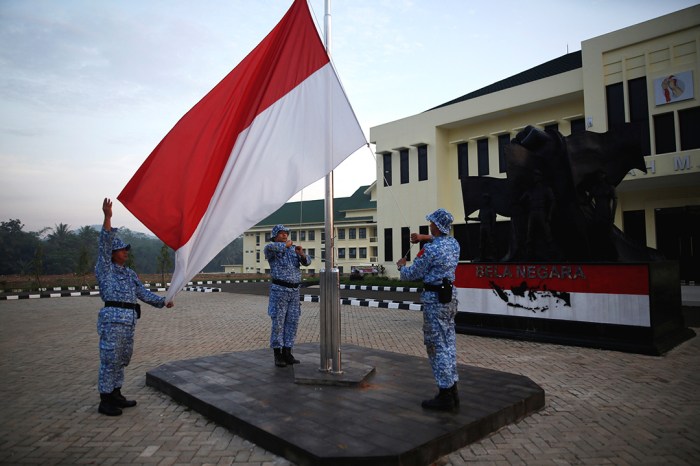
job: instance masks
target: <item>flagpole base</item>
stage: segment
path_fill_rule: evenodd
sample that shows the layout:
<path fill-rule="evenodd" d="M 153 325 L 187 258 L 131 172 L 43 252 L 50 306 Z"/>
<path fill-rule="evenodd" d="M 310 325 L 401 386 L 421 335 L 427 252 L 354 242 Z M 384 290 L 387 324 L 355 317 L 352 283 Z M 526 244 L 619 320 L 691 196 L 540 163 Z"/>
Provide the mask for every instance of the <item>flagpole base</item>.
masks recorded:
<path fill-rule="evenodd" d="M 322 269 L 320 273 L 320 282 L 321 286 L 320 293 L 320 362 L 319 371 L 335 374 L 342 374 L 341 354 L 340 345 L 340 310 L 339 287 L 339 269 L 334 268 L 330 270 Z"/>

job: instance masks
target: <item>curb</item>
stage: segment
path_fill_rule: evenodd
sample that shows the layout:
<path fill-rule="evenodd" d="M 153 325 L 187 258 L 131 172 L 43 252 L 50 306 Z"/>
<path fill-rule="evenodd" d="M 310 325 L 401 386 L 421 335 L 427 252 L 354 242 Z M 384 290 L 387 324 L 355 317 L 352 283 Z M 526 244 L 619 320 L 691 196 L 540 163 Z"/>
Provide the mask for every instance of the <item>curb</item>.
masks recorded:
<path fill-rule="evenodd" d="M 344 298 L 340 299 L 341 305 L 361 306 L 366 307 L 409 310 L 422 311 L 422 304 L 418 304 L 411 302 L 399 302 L 388 300 L 378 301 L 380 300 L 348 298 Z M 300 295 L 300 301 L 305 302 L 320 302 L 320 296 L 316 295 Z"/>

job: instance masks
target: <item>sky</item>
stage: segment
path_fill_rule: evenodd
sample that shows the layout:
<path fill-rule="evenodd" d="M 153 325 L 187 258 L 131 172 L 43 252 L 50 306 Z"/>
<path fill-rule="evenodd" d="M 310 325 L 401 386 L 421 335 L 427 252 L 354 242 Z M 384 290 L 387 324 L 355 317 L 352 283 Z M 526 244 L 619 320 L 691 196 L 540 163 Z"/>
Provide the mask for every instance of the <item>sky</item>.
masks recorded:
<path fill-rule="evenodd" d="M 174 124 L 231 70 L 271 31 L 293 1 L 287 0 L 0 0 L 0 222 L 19 219 L 27 232 L 64 224 L 73 229 L 102 223 L 102 198 L 115 200 L 113 224 L 144 232 L 149 231 L 115 199 L 131 177 Z M 479 2 L 468 0 L 335 0 L 331 2 L 332 34 L 330 55 L 367 138 L 371 127 L 411 116 L 580 48 L 582 41 L 694 5 L 696 1 L 674 0 L 617 0 L 499 1 Z M 375 158 L 371 149 L 362 148 L 334 170 L 335 197 L 344 197 L 376 180 Z M 291 200 L 321 199 L 325 194 L 323 178 L 294 196 Z M 324 0 L 309 1 L 319 32 L 323 32 Z"/>

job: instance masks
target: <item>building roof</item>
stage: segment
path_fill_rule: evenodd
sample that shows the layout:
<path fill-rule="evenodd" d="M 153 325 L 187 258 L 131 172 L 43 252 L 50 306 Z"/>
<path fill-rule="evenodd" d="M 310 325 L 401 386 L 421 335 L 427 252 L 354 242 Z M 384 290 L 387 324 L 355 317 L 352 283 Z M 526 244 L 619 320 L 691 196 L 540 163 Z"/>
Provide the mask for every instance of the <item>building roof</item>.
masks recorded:
<path fill-rule="evenodd" d="M 428 111 L 451 105 L 457 103 L 524 84 L 580 68 L 582 68 L 582 56 L 580 50 L 549 61 L 517 74 L 460 97 L 432 108 Z"/>
<path fill-rule="evenodd" d="M 282 207 L 254 226 L 257 227 L 263 227 L 283 224 L 290 227 L 294 225 L 325 222 L 325 212 L 324 199 L 299 201 L 285 203 Z M 362 217 L 354 217 L 348 218 L 348 213 L 352 211 L 370 209 L 376 209 L 376 201 L 371 200 L 370 194 L 364 194 L 369 186 L 360 186 L 350 197 L 338 198 L 334 198 L 334 219 L 335 223 L 340 223 L 350 221 L 372 221 L 372 216 Z"/>

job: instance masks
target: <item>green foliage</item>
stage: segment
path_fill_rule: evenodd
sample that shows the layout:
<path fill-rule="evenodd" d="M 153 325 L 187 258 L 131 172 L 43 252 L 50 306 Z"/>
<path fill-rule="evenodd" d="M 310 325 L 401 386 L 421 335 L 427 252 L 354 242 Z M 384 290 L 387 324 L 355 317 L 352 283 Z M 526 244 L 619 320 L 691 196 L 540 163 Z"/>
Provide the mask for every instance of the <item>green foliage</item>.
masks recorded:
<path fill-rule="evenodd" d="M 0 222 L 0 275 L 23 274 L 29 273 L 30 265 L 34 258 L 35 252 L 42 242 L 39 238 L 39 234 L 27 232 L 23 231 L 24 226 L 17 218 L 6 222 Z"/>
<path fill-rule="evenodd" d="M 60 223 L 51 228 L 45 228 L 36 232 L 25 232 L 23 223 L 17 219 L 11 219 L 0 224 L 0 275 L 30 275 L 38 279 L 42 275 L 74 274 L 87 277 L 93 273 L 96 257 L 99 226 L 84 226 L 74 231 L 66 224 Z M 131 248 L 127 265 L 140 274 L 172 273 L 173 261 L 173 252 L 157 238 L 151 235 L 132 231 L 127 228 L 120 228 L 118 233 L 121 239 L 130 244 Z M 207 272 L 223 272 L 223 264 L 242 263 L 242 236 L 224 248 L 202 271 Z M 163 250 L 165 246 L 170 261 L 166 261 Z"/>
<path fill-rule="evenodd" d="M 35 251 L 33 259 L 30 266 L 30 271 L 32 275 L 36 280 L 37 286 L 41 286 L 41 276 L 43 273 L 43 256 L 44 258 L 43 250 L 43 246 L 40 244 Z"/>
<path fill-rule="evenodd" d="M 166 283 L 165 274 L 172 269 L 173 265 L 173 260 L 171 250 L 167 245 L 163 243 L 161 249 L 160 254 L 158 258 L 158 271 L 161 275 L 161 283 Z"/>
<path fill-rule="evenodd" d="M 78 238 L 76 234 L 70 230 L 70 226 L 66 224 L 60 223 L 54 227 L 52 231 L 48 236 L 45 242 L 45 254 L 44 261 L 45 269 L 55 271 L 54 273 L 59 274 L 73 273 L 76 269 L 78 265 L 79 251 Z"/>

